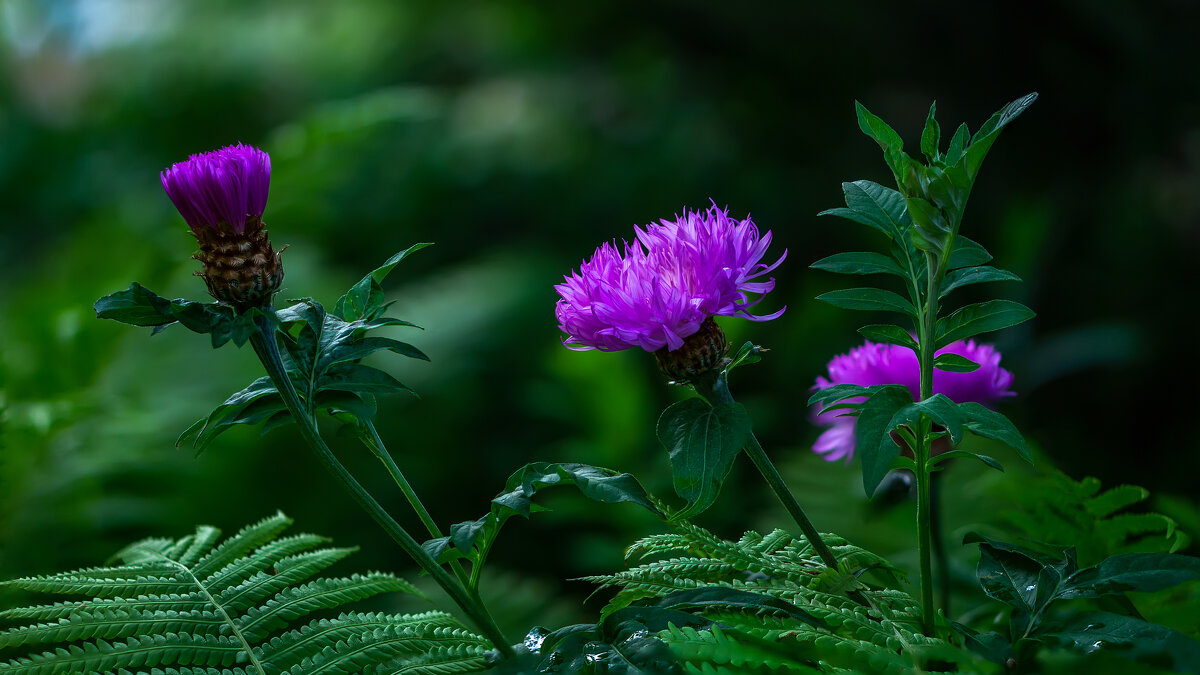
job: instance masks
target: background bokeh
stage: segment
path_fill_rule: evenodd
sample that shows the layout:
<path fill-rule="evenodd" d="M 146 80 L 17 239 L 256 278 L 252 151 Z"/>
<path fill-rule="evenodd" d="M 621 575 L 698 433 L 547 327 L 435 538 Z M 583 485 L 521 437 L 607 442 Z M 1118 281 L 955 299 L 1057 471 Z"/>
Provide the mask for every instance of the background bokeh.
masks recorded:
<path fill-rule="evenodd" d="M 0 578 L 97 563 L 135 537 L 183 534 L 200 522 L 232 529 L 281 508 L 303 527 L 363 547 L 356 566 L 416 571 L 318 469 L 293 430 L 228 432 L 200 457 L 173 445 L 178 432 L 260 373 L 250 349 L 210 351 L 207 339 L 176 327 L 159 336 L 93 318 L 93 300 L 137 280 L 169 297 L 205 298 L 187 229 L 159 187 L 158 171 L 188 155 L 239 141 L 260 145 L 273 156 L 273 180 L 266 218 L 276 245 L 287 244 L 284 299 L 311 295 L 329 304 L 362 274 L 416 241 L 438 242 L 400 266 L 387 282 L 396 315 L 424 326 L 401 334 L 431 355 L 431 364 L 392 357 L 376 361 L 422 395 L 383 401 L 379 429 L 442 524 L 479 517 L 510 472 L 531 460 L 581 461 L 634 472 L 658 495 L 671 495 L 667 463 L 652 434 L 657 413 L 675 398 L 644 353 L 573 353 L 561 347 L 553 318 L 554 286 L 603 240 L 626 238 L 639 225 L 714 201 L 774 232 L 776 252 L 789 251 L 764 309 L 789 308 L 770 324 L 724 323 L 735 345 L 749 338 L 772 349 L 764 363 L 737 371 L 735 391 L 818 524 L 890 554 L 911 545 L 910 506 L 865 505 L 855 466 L 826 465 L 807 449 L 816 435 L 802 404 L 828 358 L 860 342 L 854 330 L 871 317 L 820 305 L 810 298 L 846 282 L 806 266 L 832 252 L 879 247 L 866 228 L 814 215 L 841 202 L 842 180 L 890 180 L 876 146 L 856 129 L 852 101 L 861 100 L 914 144 L 931 99 L 945 128 L 979 124 L 1010 99 L 1038 90 L 1040 100 L 1006 131 L 987 161 L 963 227 L 1025 283 L 965 289 L 960 302 L 997 292 L 1035 308 L 1038 319 L 995 336 L 1021 395 L 1005 407 L 1050 464 L 1074 476 L 1146 485 L 1182 524 L 1199 522 L 1194 482 L 1200 465 L 1192 409 L 1195 278 L 1200 241 L 1200 78 L 1199 5 L 1185 1 L 1113 4 L 1060 0 L 1006 3 L 856 3 L 480 3 L 362 0 L 353 3 L 119 0 L 0 0 Z M 592 585 L 566 579 L 618 569 L 624 545 L 663 526 L 630 506 L 603 506 L 551 492 L 552 513 L 509 525 L 493 557 L 491 590 L 510 629 L 593 617 L 600 604 L 580 605 Z M 755 476 L 739 465 L 728 493 L 700 522 L 726 536 L 787 523 Z M 957 466 L 947 483 L 951 524 L 961 529 L 998 507 L 979 494 L 1021 472 L 1014 457 L 999 452 L 1011 473 L 991 476 Z M 403 500 L 360 448 L 333 436 L 345 459 L 398 514 Z"/>

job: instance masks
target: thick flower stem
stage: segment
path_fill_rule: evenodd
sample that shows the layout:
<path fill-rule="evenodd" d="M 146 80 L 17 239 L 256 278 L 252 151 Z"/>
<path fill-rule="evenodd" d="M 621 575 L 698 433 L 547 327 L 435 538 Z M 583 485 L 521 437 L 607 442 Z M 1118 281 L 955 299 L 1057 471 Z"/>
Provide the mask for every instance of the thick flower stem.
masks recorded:
<path fill-rule="evenodd" d="M 794 520 L 824 563 L 832 569 L 837 569 L 837 560 L 792 494 L 777 469 L 768 457 L 756 437 L 751 433 L 743 449 Z M 698 392 L 713 405 L 735 403 L 724 376 L 717 375 L 694 383 Z"/>
<path fill-rule="evenodd" d="M 511 658 L 515 653 L 494 622 L 477 602 L 470 598 L 463 587 L 444 569 L 396 522 L 339 461 L 320 436 L 313 419 L 306 411 L 287 373 L 278 349 L 273 321 L 265 316 L 257 320 L 258 330 L 251 338 L 251 343 L 297 425 L 303 438 L 315 453 L 319 462 L 342 486 L 350 495 L 420 567 L 432 577 L 490 641 L 504 658 Z"/>

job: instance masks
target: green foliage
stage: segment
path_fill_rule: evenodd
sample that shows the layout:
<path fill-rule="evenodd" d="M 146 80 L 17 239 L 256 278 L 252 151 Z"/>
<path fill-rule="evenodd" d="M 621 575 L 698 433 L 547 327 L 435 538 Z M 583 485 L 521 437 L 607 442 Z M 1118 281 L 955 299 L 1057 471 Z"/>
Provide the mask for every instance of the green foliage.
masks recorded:
<path fill-rule="evenodd" d="M 152 327 L 152 334 L 157 334 L 176 322 L 195 332 L 210 335 L 214 349 L 231 341 L 240 348 L 257 329 L 254 322 L 264 314 L 254 308 L 242 314 L 236 314 L 232 307 L 218 303 L 203 303 L 182 299 L 166 300 L 134 281 L 127 289 L 102 297 L 94 303 L 94 309 L 98 318 L 110 319 L 131 325 Z"/>
<path fill-rule="evenodd" d="M 946 650 L 961 662 L 978 664 L 974 657 L 953 649 L 947 642 L 921 634 L 919 605 L 907 594 L 894 588 L 898 572 L 885 560 L 834 535 L 822 535 L 840 562 L 837 571 L 825 567 L 806 540 L 797 540 L 781 529 L 764 535 L 749 531 L 738 542 L 726 541 L 687 521 L 676 521 L 674 533 L 649 536 L 635 543 L 627 550 L 627 559 L 651 559 L 625 571 L 584 579 L 620 589 L 602 611 L 604 617 L 614 617 L 628 611 L 668 605 L 700 615 L 713 623 L 687 626 L 677 623 L 657 634 L 682 661 L 684 672 L 767 672 L 774 668 L 804 672 L 829 672 L 844 669 L 862 672 L 915 672 L 919 662 L 936 652 L 942 661 Z M 866 583 L 869 578 L 884 579 L 890 587 L 877 587 Z M 938 670 L 929 662 L 924 670 Z"/>
<path fill-rule="evenodd" d="M 528 519 L 532 513 L 546 509 L 533 501 L 535 494 L 548 487 L 574 486 L 586 497 L 602 503 L 632 502 L 656 514 L 663 515 L 633 475 L 582 464 L 535 462 L 523 467 L 510 476 L 503 491 L 491 501 L 491 509 L 488 514 L 474 521 L 464 521 L 451 526 L 449 535 L 427 541 L 422 546 L 437 562 L 446 562 L 463 557 L 472 563 L 471 585 L 475 586 L 491 548 L 505 522 L 515 514 Z"/>
<path fill-rule="evenodd" d="M 701 398 L 689 398 L 671 405 L 664 411 L 657 425 L 658 439 L 670 457 L 674 489 L 678 495 L 687 501 L 686 508 L 672 514 L 671 519 L 692 517 L 705 511 L 715 502 L 732 467 L 751 433 L 749 417 L 743 406 L 736 403 L 713 405 Z"/>
<path fill-rule="evenodd" d="M 370 331 L 387 326 L 413 326 L 410 322 L 382 316 L 387 307 L 380 283 L 386 275 L 410 254 L 430 244 L 417 244 L 394 255 L 383 265 L 367 275 L 338 300 L 333 313 L 327 312 L 321 304 L 310 298 L 270 315 L 247 319 L 254 311 L 227 319 L 238 327 L 251 320 L 251 331 L 268 325 L 281 346 L 285 369 L 310 416 L 322 412 L 360 428 L 375 418 L 377 395 L 412 391 L 388 373 L 360 362 L 364 358 L 378 351 L 388 351 L 415 359 L 429 360 L 427 356 L 411 344 L 389 338 L 367 336 Z M 176 444 L 190 441 L 199 453 L 219 435 L 235 425 L 262 425 L 264 433 L 293 421 L 280 394 L 269 377 L 261 377 L 231 396 L 203 419 L 199 420 L 181 434 Z M 96 304 L 105 306 L 106 317 L 128 322 L 146 319 L 128 312 L 119 314 L 109 308 L 113 303 L 110 295 Z M 222 317 L 233 311 L 221 305 L 189 303 L 210 309 L 215 316 Z"/>
<path fill-rule="evenodd" d="M 1123 658 L 1169 668 L 1176 672 L 1200 672 L 1200 644 L 1175 630 L 1143 620 L 1124 595 L 1127 591 L 1156 592 L 1200 578 L 1200 558 L 1168 553 L 1131 553 L 1112 556 L 1091 567 L 1079 569 L 1074 548 L 1063 549 L 1053 556 L 970 534 L 964 543 L 979 543 L 981 555 L 977 575 L 986 594 L 1011 608 L 1007 639 L 1013 644 L 1004 646 L 1005 635 L 994 633 L 983 639 L 962 627 L 958 628 L 976 640 L 974 646 L 1001 662 L 1014 654 L 1028 660 L 1039 643 L 1062 644 L 1087 654 L 1104 649 Z M 1121 614 L 1105 611 L 1088 611 L 1050 616 L 1061 600 L 1092 599 L 1108 600 L 1110 608 L 1123 610 Z"/>
<path fill-rule="evenodd" d="M 323 617 L 347 604 L 386 592 L 416 592 L 410 584 L 385 572 L 334 578 L 317 575 L 355 550 L 322 546 L 328 539 L 306 533 L 279 538 L 292 521 L 280 513 L 246 527 L 221 542 L 218 529 L 201 525 L 194 534 L 176 540 L 151 538 L 133 544 L 113 556 L 118 565 L 8 581 L 5 585 L 39 593 L 82 594 L 93 599 L 13 608 L 0 614 L 11 627 L 0 633 L 0 648 L 10 651 L 35 649 L 0 665 L 0 670 L 21 674 L 76 672 L 103 673 L 158 673 L 165 672 L 226 674 L 339 673 L 378 671 L 444 675 L 483 669 L 490 644 L 441 611 L 406 615 L 352 612 Z M 295 622 L 315 613 L 320 617 L 293 628 Z"/>
<path fill-rule="evenodd" d="M 1174 519 L 1162 514 L 1135 510 L 1149 497 L 1149 491 L 1139 486 L 1122 485 L 1102 491 L 1100 481 L 1091 477 L 1076 481 L 1056 470 L 1020 483 L 998 485 L 999 497 L 1013 507 L 1004 510 L 1001 516 L 1011 534 L 1045 545 L 1045 552 L 1073 546 L 1082 564 L 1094 564 L 1108 557 L 1122 553 L 1176 551 L 1184 549 L 1190 540 L 1188 534 L 1177 528 Z"/>

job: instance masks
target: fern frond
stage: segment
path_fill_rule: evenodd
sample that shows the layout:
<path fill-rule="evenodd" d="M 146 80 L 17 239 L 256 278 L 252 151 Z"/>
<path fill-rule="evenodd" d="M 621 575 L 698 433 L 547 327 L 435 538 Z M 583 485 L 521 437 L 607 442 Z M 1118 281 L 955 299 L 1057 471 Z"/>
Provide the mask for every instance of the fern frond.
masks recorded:
<path fill-rule="evenodd" d="M 435 675 L 468 672 L 484 667 L 491 644 L 447 614 L 436 612 L 412 615 L 344 613 L 336 619 L 318 619 L 297 628 L 290 624 L 308 615 L 387 592 L 417 592 L 409 583 L 382 572 L 338 578 L 316 576 L 357 549 L 323 547 L 326 538 L 308 534 L 277 538 L 292 521 L 279 512 L 218 543 L 220 531 L 204 525 L 182 539 L 145 539 L 124 549 L 113 558 L 125 564 L 10 581 L 9 585 L 40 592 L 90 594 L 93 599 L 8 609 L 0 614 L 12 626 L 0 632 L 0 650 L 36 646 L 38 650 L 0 664 L 0 671 L 29 675 L 45 673 L 99 673 L 123 675 L 275 675 L 285 673 L 336 673 L 387 672 Z"/>

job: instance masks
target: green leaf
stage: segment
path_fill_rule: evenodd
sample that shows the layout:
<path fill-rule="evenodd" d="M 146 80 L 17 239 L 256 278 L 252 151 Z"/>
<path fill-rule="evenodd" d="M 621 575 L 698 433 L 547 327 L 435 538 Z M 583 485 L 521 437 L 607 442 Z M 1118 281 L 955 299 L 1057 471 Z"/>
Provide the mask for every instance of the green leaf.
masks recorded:
<path fill-rule="evenodd" d="M 869 397 L 884 387 L 894 385 L 877 385 L 870 387 L 854 384 L 839 384 L 820 389 L 813 393 L 807 403 L 808 406 L 817 405 L 826 406 L 832 403 L 849 398 L 859 396 Z"/>
<path fill-rule="evenodd" d="M 944 427 L 950 434 L 952 443 L 956 445 L 961 441 L 966 419 L 957 404 L 943 394 L 938 393 L 912 406 L 919 412 L 923 412 L 931 417 L 934 422 Z"/>
<path fill-rule="evenodd" d="M 1017 302 L 999 299 L 965 306 L 957 310 L 947 317 L 937 320 L 935 348 L 940 349 L 956 341 L 961 340 L 983 333 L 995 331 L 1021 323 L 1034 317 L 1034 311 Z"/>
<path fill-rule="evenodd" d="M 979 544 L 981 556 L 977 569 L 978 579 L 986 594 L 1012 608 L 1012 635 L 1023 635 L 1036 629 L 1043 609 L 1054 600 L 1062 581 L 1062 574 L 1056 568 L 1028 555 L 1016 547 L 1002 545 L 983 539 Z M 973 540 L 969 537 L 963 543 L 969 543 Z"/>
<path fill-rule="evenodd" d="M 575 486 L 585 497 L 603 503 L 631 502 L 663 517 L 635 476 L 585 464 L 534 462 L 524 466 L 510 476 L 503 491 L 492 500 L 490 512 L 480 519 L 458 523 L 451 527 L 449 536 L 426 541 L 421 545 L 436 559 L 443 563 L 454 557 L 468 557 L 478 564 L 483 560 L 505 522 L 514 515 L 528 518 L 533 512 L 545 509 L 533 501 L 535 494 L 548 487 Z"/>
<path fill-rule="evenodd" d="M 855 454 L 861 458 L 864 488 L 868 497 L 872 496 L 879 484 L 890 469 L 901 450 L 890 436 L 893 418 L 903 409 L 912 404 L 912 397 L 907 387 L 900 385 L 886 385 L 875 391 L 861 407 L 855 426 L 856 446 Z"/>
<path fill-rule="evenodd" d="M 729 363 L 725 369 L 726 373 L 740 366 L 757 363 L 762 359 L 761 354 L 767 350 L 749 341 L 747 341 L 741 346 L 736 354 L 731 358 Z"/>
<path fill-rule="evenodd" d="M 871 274 L 889 274 L 907 279 L 907 275 L 891 257 L 873 252 L 846 252 L 832 255 L 813 263 L 810 267 L 816 269 L 842 274 L 866 275 Z"/>
<path fill-rule="evenodd" d="M 184 299 L 166 300 L 135 282 L 127 289 L 101 298 L 93 306 L 99 318 L 110 319 L 132 325 L 153 327 L 152 335 L 177 322 L 196 333 L 209 334 L 214 349 L 232 340 L 238 346 L 243 345 L 256 330 L 254 319 L 265 315 L 259 309 L 251 309 L 238 316 L 231 307 L 217 303 L 200 303 Z"/>
<path fill-rule="evenodd" d="M 902 149 L 903 143 L 902 138 L 883 120 L 870 112 L 859 102 L 855 100 L 856 113 L 859 126 L 863 133 L 877 142 L 882 148 L 898 150 Z"/>
<path fill-rule="evenodd" d="M 947 166 L 956 166 L 960 161 L 970 141 L 970 133 L 967 123 L 962 123 L 957 129 L 950 142 L 944 161 Z"/>
<path fill-rule="evenodd" d="M 955 449 L 935 456 L 932 461 L 935 465 L 951 459 L 964 458 L 973 458 L 980 461 L 989 467 L 1003 472 L 1004 468 L 998 461 L 989 456 L 965 450 Z"/>
<path fill-rule="evenodd" d="M 672 520 L 690 517 L 703 512 L 715 502 L 736 458 L 750 436 L 750 422 L 744 408 L 739 404 L 724 404 L 713 407 L 700 398 L 691 398 L 673 404 L 661 415 L 657 428 L 658 439 L 670 456 L 675 492 L 688 503 L 685 509 L 672 515 Z"/>
<path fill-rule="evenodd" d="M 1018 276 L 1010 272 L 989 266 L 973 266 L 951 270 L 946 274 L 940 286 L 939 298 L 943 298 L 952 291 L 960 287 L 978 283 L 1000 281 L 1021 281 Z"/>
<path fill-rule="evenodd" d="M 867 180 L 841 183 L 847 208 L 837 208 L 824 211 L 817 215 L 836 215 L 868 226 L 878 230 L 893 240 L 899 238 L 910 223 L 902 195 L 897 191 Z"/>
<path fill-rule="evenodd" d="M 936 101 L 930 106 L 921 138 L 921 150 L 930 163 L 939 159 L 940 134 L 940 127 L 935 117 Z"/>
<path fill-rule="evenodd" d="M 860 327 L 857 332 L 869 340 L 880 343 L 893 344 L 905 347 L 917 351 L 920 347 L 907 330 L 899 326 L 887 324 L 874 324 Z"/>
<path fill-rule="evenodd" d="M 991 410 L 976 402 L 967 402 L 958 405 L 958 409 L 966 419 L 965 426 L 967 430 L 979 436 L 999 441 L 1017 451 L 1020 456 L 1032 465 L 1032 455 L 1021 434 L 1008 418 L 1001 413 Z"/>
<path fill-rule="evenodd" d="M 907 197 L 905 201 L 911 220 L 915 226 L 911 234 L 914 245 L 920 250 L 938 253 L 944 248 L 946 240 L 950 234 L 951 226 L 939 208 L 927 200 L 920 197 Z"/>
<path fill-rule="evenodd" d="M 1110 557 L 1095 566 L 1080 570 L 1066 580 L 1062 598 L 1093 598 L 1132 591 L 1151 592 L 1162 590 L 1185 582 L 1200 579 L 1200 558 L 1180 554 L 1162 553 L 1129 553 Z"/>
<path fill-rule="evenodd" d="M 700 610 L 722 608 L 730 608 L 754 612 L 780 613 L 815 627 L 828 629 L 827 624 L 808 612 L 792 603 L 771 596 L 723 586 L 710 586 L 673 592 L 662 597 L 657 605 L 662 608 L 682 610 Z"/>
<path fill-rule="evenodd" d="M 964 157 L 967 174 L 973 180 L 977 175 L 980 167 L 991 147 L 1005 126 L 1017 117 L 1035 101 L 1038 93 L 1031 93 L 1008 104 L 984 123 L 972 139 Z"/>
<path fill-rule="evenodd" d="M 334 304 L 334 314 L 346 321 L 377 318 L 384 309 L 384 293 L 380 282 L 408 255 L 431 245 L 431 243 L 418 243 L 392 256 L 384 264 L 365 276 Z"/>
<path fill-rule="evenodd" d="M 1105 651 L 1125 659 L 1146 664 L 1178 673 L 1200 673 L 1200 644 L 1178 631 L 1132 617 L 1099 611 L 1090 611 L 1075 615 L 1064 621 L 1047 626 L 1037 637 L 1056 641 L 1067 647 L 1086 653 Z"/>
<path fill-rule="evenodd" d="M 916 310 L 910 301 L 893 292 L 874 288 L 865 287 L 838 290 L 825 293 L 815 299 L 846 309 L 870 311 L 893 311 L 916 317 Z"/>
<path fill-rule="evenodd" d="M 958 354 L 947 352 L 936 356 L 933 363 L 934 368 L 948 372 L 973 372 L 979 368 L 981 365 Z"/>
<path fill-rule="evenodd" d="M 960 268 L 982 265 L 990 261 L 992 257 L 985 247 L 970 239 L 960 234 L 955 237 L 955 243 L 947 264 L 947 270 L 954 270 Z"/>

